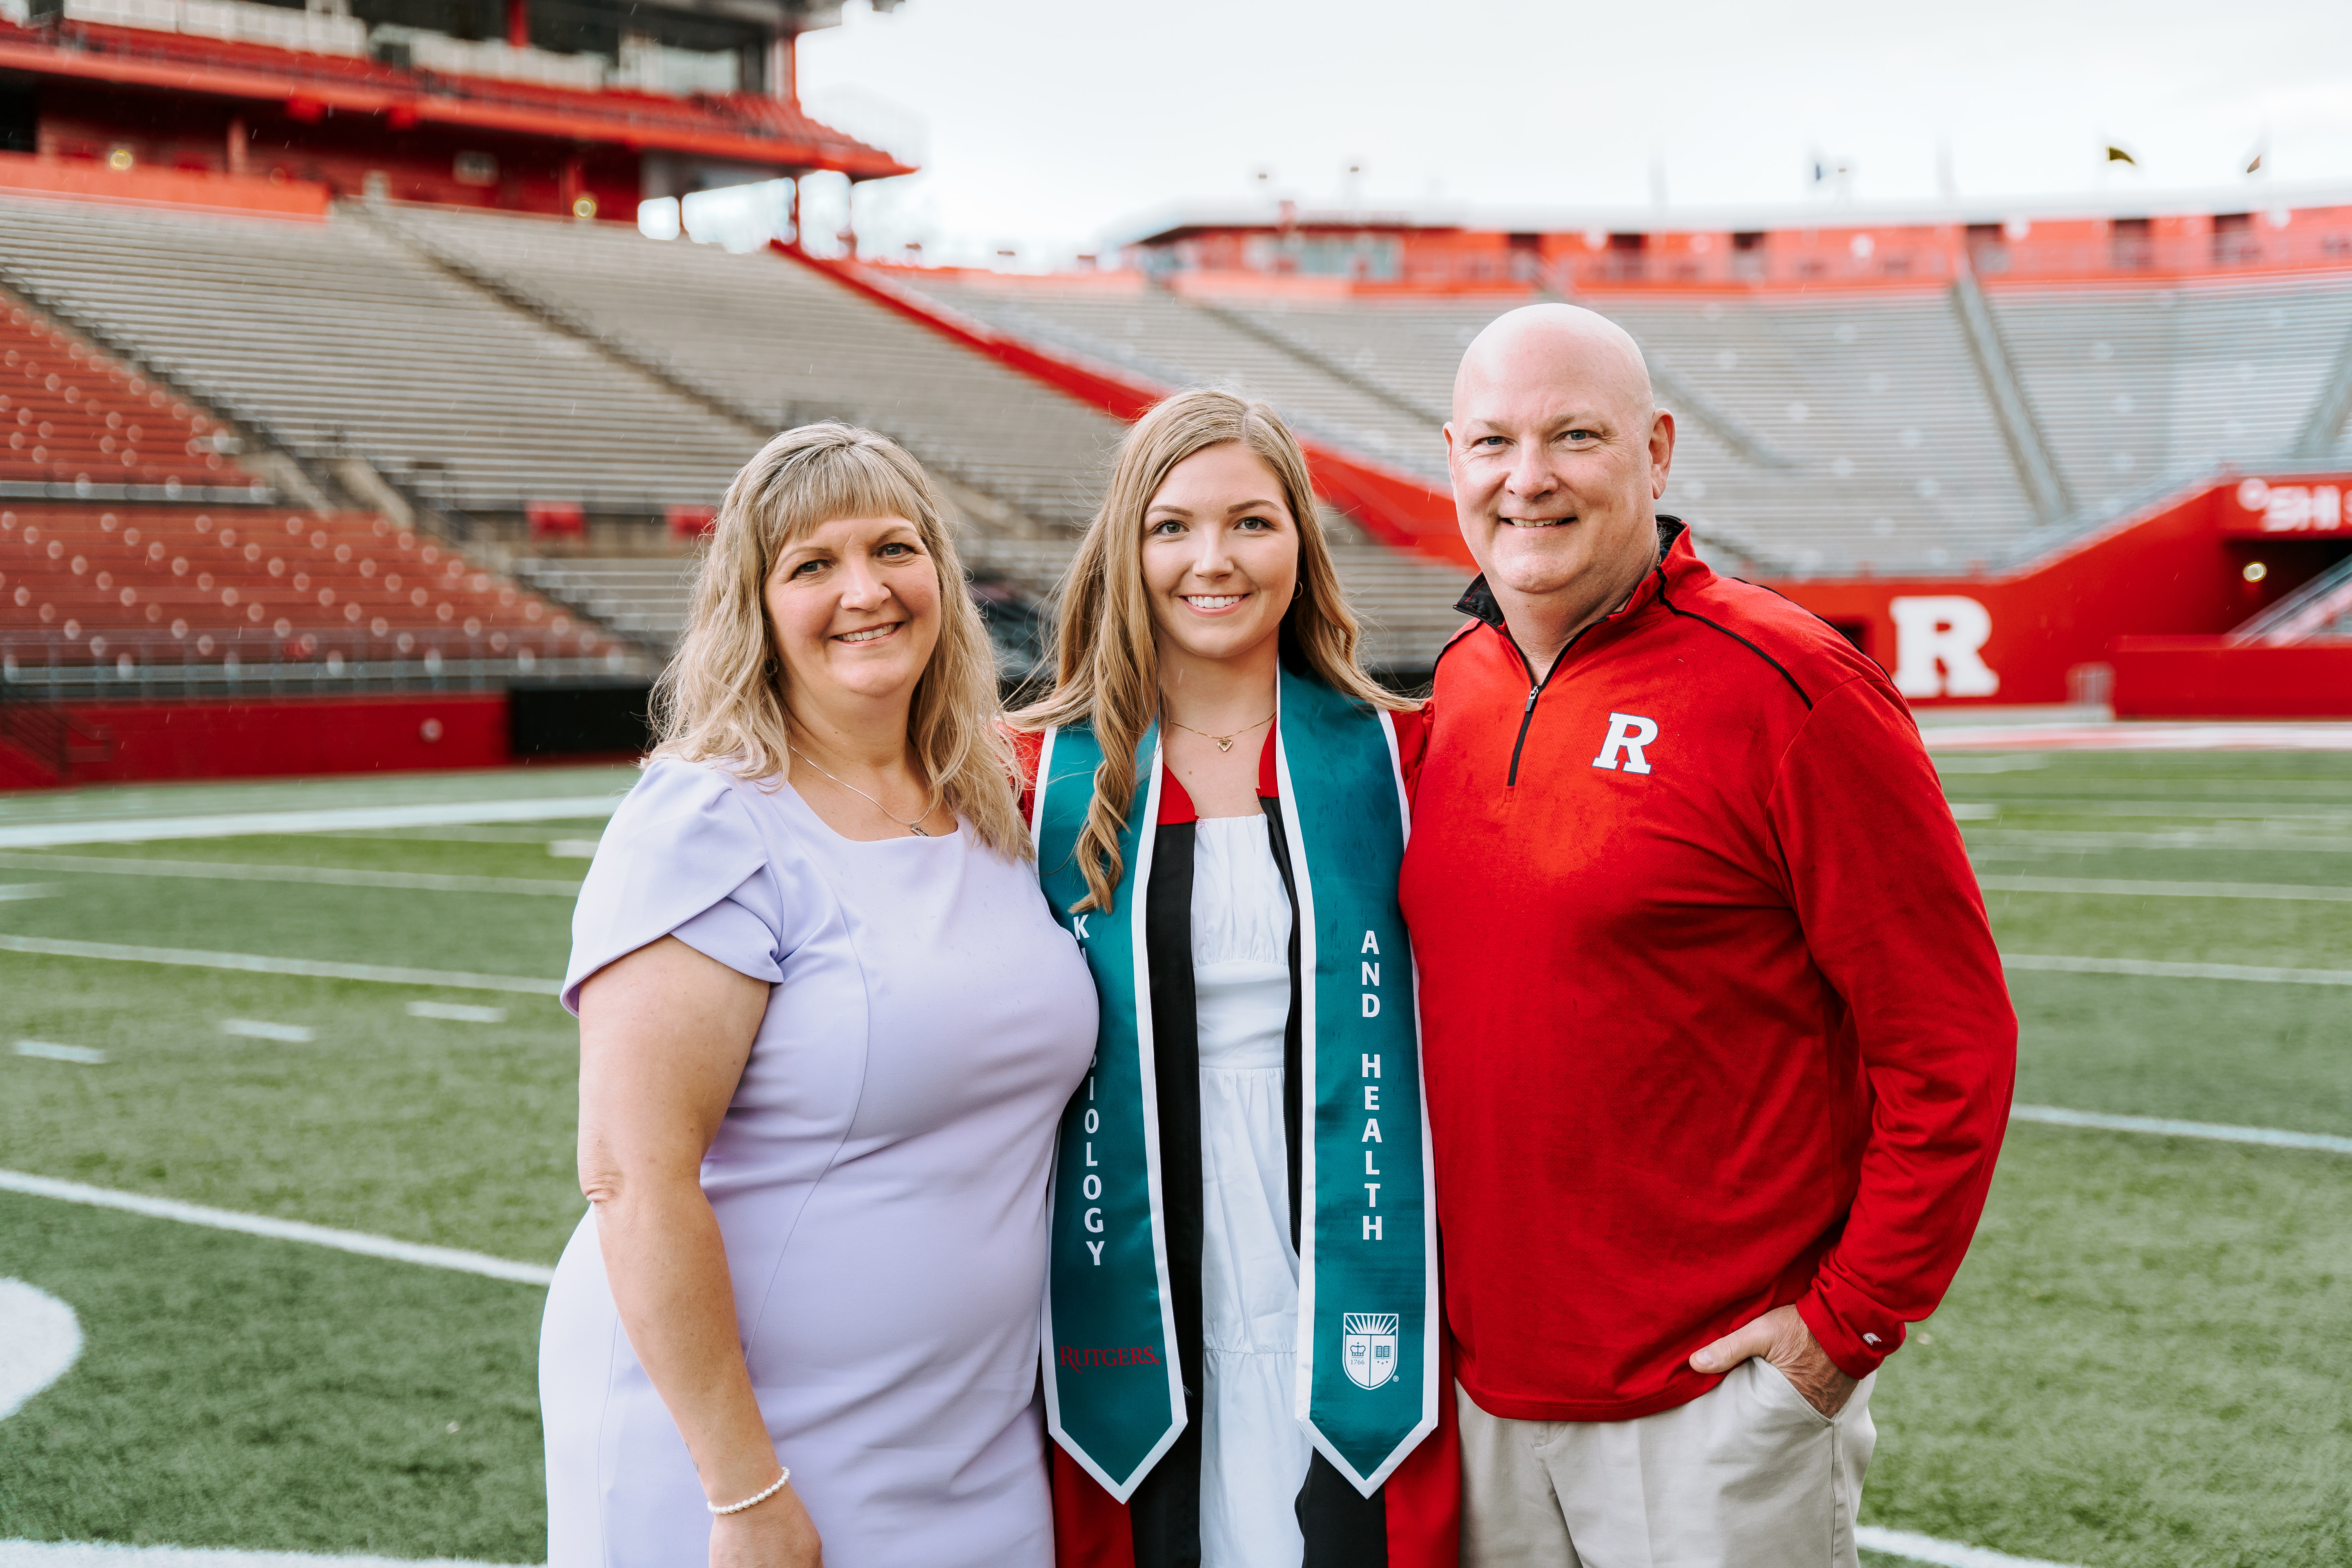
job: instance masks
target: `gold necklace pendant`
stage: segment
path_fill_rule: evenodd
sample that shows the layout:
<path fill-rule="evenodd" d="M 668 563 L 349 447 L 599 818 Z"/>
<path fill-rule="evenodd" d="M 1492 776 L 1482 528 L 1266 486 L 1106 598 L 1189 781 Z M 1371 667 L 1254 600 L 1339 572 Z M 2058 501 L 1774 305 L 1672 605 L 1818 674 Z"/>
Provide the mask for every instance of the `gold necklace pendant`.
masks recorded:
<path fill-rule="evenodd" d="M 1221 753 L 1229 752 L 1239 735 L 1257 728 L 1270 721 L 1276 715 L 1269 714 L 1266 719 L 1263 719 L 1229 734 L 1216 735 L 1182 723 L 1171 718 L 1166 721 L 1171 726 L 1213 740 Z"/>

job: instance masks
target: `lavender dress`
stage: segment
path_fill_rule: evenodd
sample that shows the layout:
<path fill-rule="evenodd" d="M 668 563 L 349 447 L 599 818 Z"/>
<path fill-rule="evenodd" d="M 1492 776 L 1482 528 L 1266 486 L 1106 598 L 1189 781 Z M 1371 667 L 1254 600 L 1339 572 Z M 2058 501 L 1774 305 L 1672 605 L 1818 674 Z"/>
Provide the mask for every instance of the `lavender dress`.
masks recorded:
<path fill-rule="evenodd" d="M 665 760 L 649 767 L 606 830 L 579 900 L 564 1003 L 576 1011 L 580 984 L 603 966 L 667 934 L 774 988 L 743 1074 L 700 1176 L 722 1229 L 746 1362 L 771 1435 L 822 1535 L 827 1568 L 1051 1568 L 1052 1538 L 1036 1387 L 1049 1158 L 1055 1121 L 1091 1058 L 1097 1015 L 1090 979 L 1073 940 L 1048 917 L 1033 868 L 991 853 L 966 830 L 951 837 L 854 843 L 829 830 L 787 784 L 768 791 L 705 766 Z M 688 1568 L 706 1560 L 710 1518 L 682 1439 L 620 1327 L 590 1215 L 564 1250 L 546 1309 L 540 1358 L 548 1472 L 551 1568 Z"/>

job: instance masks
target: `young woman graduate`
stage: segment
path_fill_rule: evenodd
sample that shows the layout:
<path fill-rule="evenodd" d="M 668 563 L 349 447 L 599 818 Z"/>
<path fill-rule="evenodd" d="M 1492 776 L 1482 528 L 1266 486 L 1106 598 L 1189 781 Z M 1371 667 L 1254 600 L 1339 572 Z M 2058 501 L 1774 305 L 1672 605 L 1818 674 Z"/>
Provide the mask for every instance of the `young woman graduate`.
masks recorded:
<path fill-rule="evenodd" d="M 1194 391 L 1163 401 L 1133 427 L 1064 589 L 1055 690 L 1016 719 L 1047 902 L 1080 942 L 1101 998 L 1097 1054 L 1061 1123 L 1055 1169 L 1045 1353 L 1058 1563 L 1070 1568 L 1454 1568 L 1459 1488 L 1451 1369 L 1442 1316 L 1412 960 L 1395 898 L 1420 717 L 1359 668 L 1357 623 L 1340 595 L 1299 446 L 1270 408 L 1222 392 Z"/>

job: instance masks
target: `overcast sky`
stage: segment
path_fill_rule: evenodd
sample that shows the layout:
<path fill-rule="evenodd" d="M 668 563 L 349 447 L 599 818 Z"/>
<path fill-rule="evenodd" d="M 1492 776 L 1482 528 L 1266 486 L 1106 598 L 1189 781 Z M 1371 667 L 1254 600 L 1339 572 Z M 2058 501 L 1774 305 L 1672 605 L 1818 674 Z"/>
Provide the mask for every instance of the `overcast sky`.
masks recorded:
<path fill-rule="evenodd" d="M 986 260 L 1013 248 L 1020 265 L 1065 264 L 1177 209 L 1242 205 L 1482 210 L 1644 206 L 1828 205 L 1808 184 L 1814 153 L 1850 164 L 1854 201 L 1935 199 L 1944 177 L 1967 196 L 2242 186 L 2246 159 L 2266 142 L 2265 175 L 2278 184 L 2352 181 L 2352 5 L 2292 0 L 1992 0 L 1929 5 L 1876 0 L 1572 4 L 1560 0 L 908 0 L 886 16 L 851 0 L 842 26 L 803 39 L 800 84 L 811 110 L 920 163 L 921 174 L 862 188 L 856 223 L 869 252 L 919 238 L 930 260 Z M 2109 140 L 2135 152 L 2137 170 L 2102 161 Z M 814 216 L 835 198 L 812 190 Z"/>

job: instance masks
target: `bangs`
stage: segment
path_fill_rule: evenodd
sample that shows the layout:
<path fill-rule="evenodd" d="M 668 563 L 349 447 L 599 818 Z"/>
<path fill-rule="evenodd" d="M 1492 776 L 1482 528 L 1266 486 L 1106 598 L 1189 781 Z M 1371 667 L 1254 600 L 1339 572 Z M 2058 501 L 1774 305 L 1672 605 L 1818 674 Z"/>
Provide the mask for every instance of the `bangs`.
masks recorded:
<path fill-rule="evenodd" d="M 898 517 L 912 523 L 929 542 L 940 534 L 940 521 L 922 474 L 895 449 L 863 444 L 825 446 L 797 453 L 772 470 L 755 507 L 765 555 L 771 562 L 809 531 L 842 518 Z"/>

